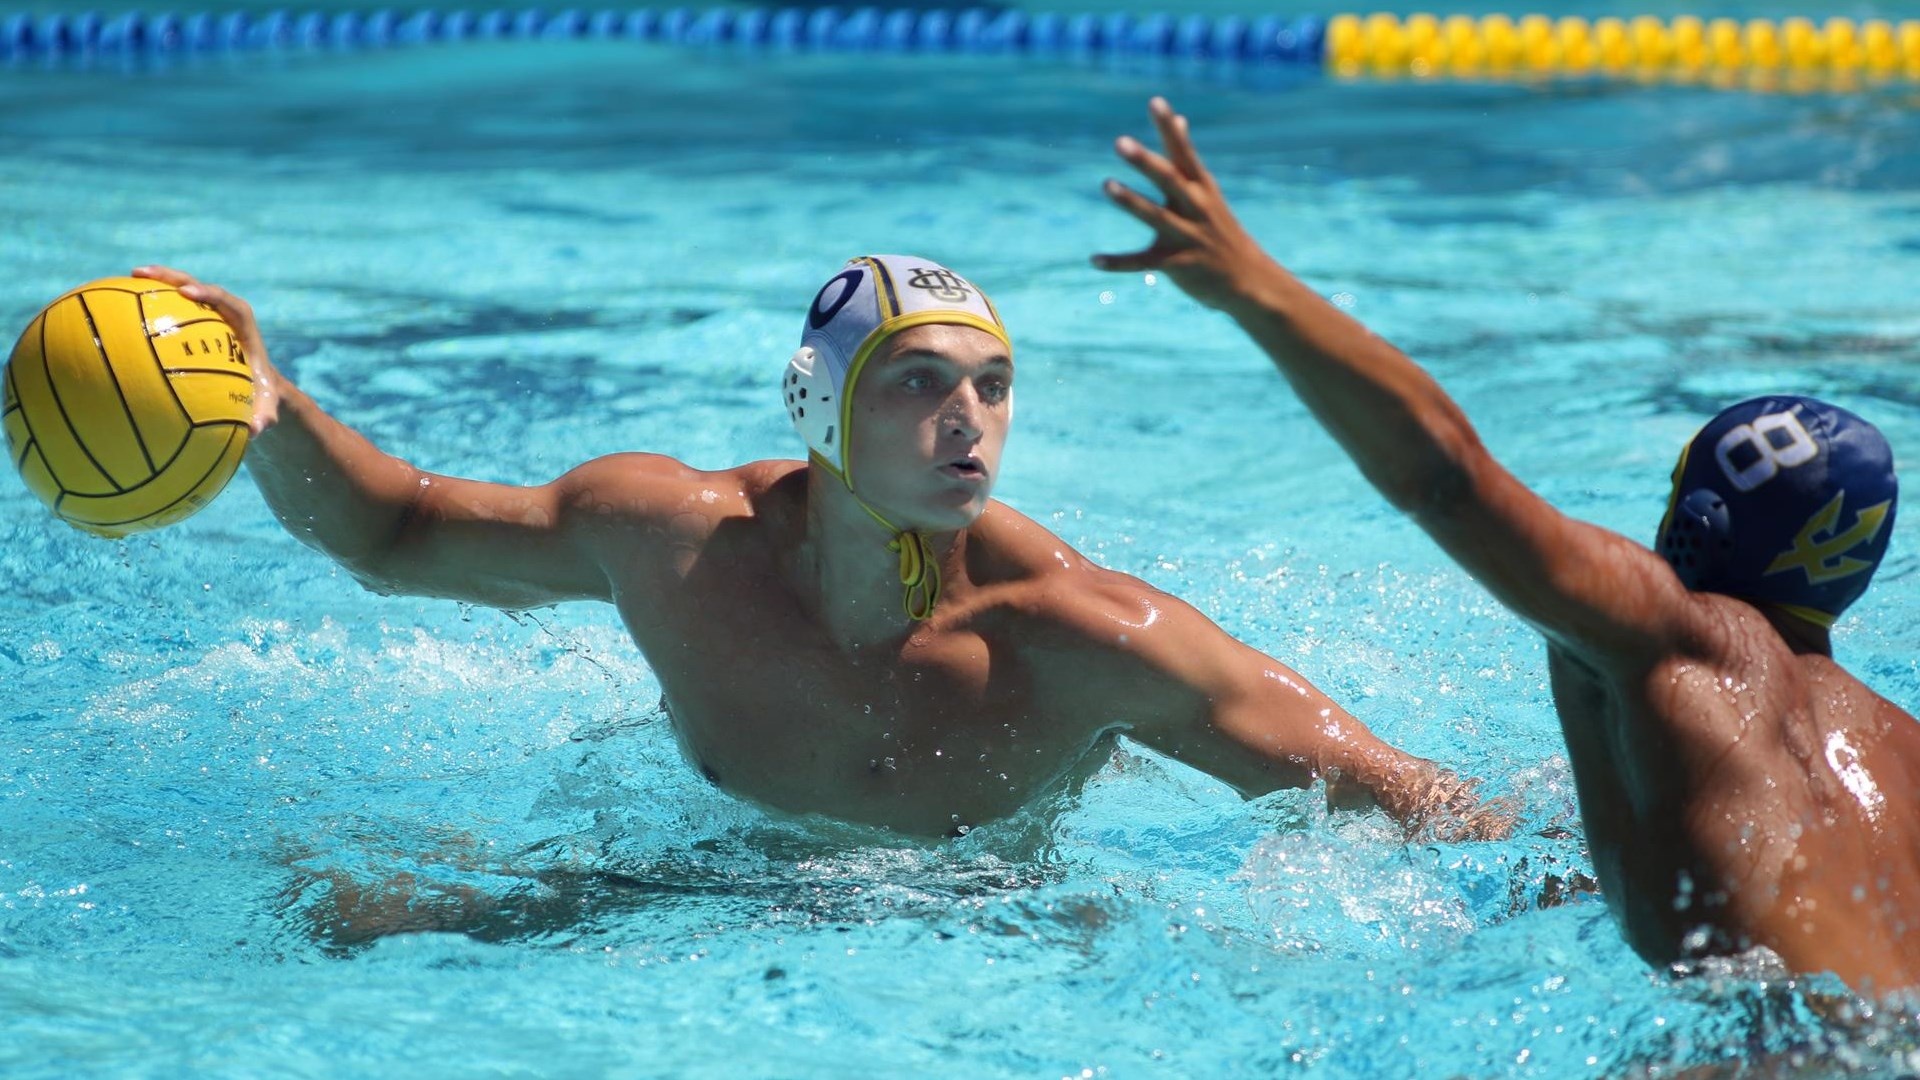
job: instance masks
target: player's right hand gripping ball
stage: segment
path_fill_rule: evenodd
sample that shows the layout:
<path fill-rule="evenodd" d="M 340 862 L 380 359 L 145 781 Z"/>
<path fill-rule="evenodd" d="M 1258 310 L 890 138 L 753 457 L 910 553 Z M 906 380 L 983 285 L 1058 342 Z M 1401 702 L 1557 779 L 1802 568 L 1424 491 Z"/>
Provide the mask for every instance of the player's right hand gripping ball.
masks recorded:
<path fill-rule="evenodd" d="M 188 517 L 210 502 L 233 477 L 247 446 L 253 389 L 249 367 L 233 330 L 212 309 L 155 280 L 117 276 L 86 283 L 50 303 L 25 329 L 5 367 L 3 417 L 10 458 L 30 489 L 61 519 L 86 532 L 112 537 L 159 528 Z"/>

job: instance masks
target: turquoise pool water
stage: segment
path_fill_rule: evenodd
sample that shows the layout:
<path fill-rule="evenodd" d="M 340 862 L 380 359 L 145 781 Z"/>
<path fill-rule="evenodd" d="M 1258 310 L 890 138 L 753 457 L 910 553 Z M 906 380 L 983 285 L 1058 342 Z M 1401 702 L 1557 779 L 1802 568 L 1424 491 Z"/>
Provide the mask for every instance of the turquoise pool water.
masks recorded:
<path fill-rule="evenodd" d="M 1142 131 L 1146 96 L 1172 94 L 1249 225 L 1289 264 L 1423 361 L 1456 393 L 1499 456 L 1562 508 L 1646 539 L 1677 447 L 1721 404 L 1768 390 L 1818 393 L 1876 420 L 1906 459 L 1920 453 L 1920 132 L 1913 89 L 1792 97 L 1598 86 L 1359 86 L 1148 64 L 1037 65 L 1006 58 L 786 57 L 584 44 L 255 59 L 109 72 L 1 71 L 0 326 L 15 327 L 73 282 L 165 259 L 249 296 L 280 364 L 338 415 L 429 469 L 534 483 L 596 453 L 647 448 L 708 467 L 798 451 L 774 389 L 812 289 L 850 253 L 913 250 L 955 265 L 993 293 L 1020 347 L 1020 409 L 999 495 L 1101 561 L 1170 589 L 1325 687 L 1385 736 L 1518 796 L 1526 822 L 1512 842 L 1405 847 L 1381 817 L 1323 815 L 1312 792 L 1243 802 L 1207 777 L 1125 745 L 1082 794 L 938 847 L 772 817 L 709 788 L 675 751 L 653 677 L 607 608 L 576 606 L 519 616 L 370 594 L 280 532 L 244 477 L 200 517 L 160 534 L 107 544 L 54 524 L 16 481 L 0 476 L 0 1063 L 5 1075 L 1238 1076 L 1643 1076 L 1799 1048 L 1836 1074 L 1899 1075 L 1920 1069 L 1910 1018 L 1884 1008 L 1846 1021 L 1820 981 L 1786 984 L 1758 960 L 1678 979 L 1640 965 L 1578 877 L 1589 869 L 1537 641 L 1370 491 L 1246 341 L 1160 283 L 1094 273 L 1084 256 L 1138 239 L 1096 193 L 1114 133 Z M 1875 588 L 1839 630 L 1840 655 L 1894 701 L 1920 707 L 1920 551 L 1909 514 Z M 344 902 L 406 876 L 385 906 Z"/>

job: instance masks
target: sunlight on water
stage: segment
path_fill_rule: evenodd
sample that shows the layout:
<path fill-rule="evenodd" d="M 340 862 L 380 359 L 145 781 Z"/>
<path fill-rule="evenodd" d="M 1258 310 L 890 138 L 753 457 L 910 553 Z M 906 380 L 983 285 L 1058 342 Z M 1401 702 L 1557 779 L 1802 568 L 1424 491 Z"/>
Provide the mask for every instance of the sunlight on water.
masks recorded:
<path fill-rule="evenodd" d="M 1681 977 L 1647 970 L 1624 944 L 1595 891 L 1538 641 L 1379 500 L 1234 330 L 1158 282 L 1096 275 L 1083 256 L 1138 239 L 1096 196 L 1111 134 L 1138 129 L 1147 92 L 1176 91 L 1249 225 L 1316 285 L 1430 365 L 1507 463 L 1565 510 L 1648 540 L 1677 447 L 1730 397 L 1786 388 L 1832 398 L 1877 421 L 1898 448 L 1920 447 L 1920 325 L 1909 296 L 1920 232 L 1913 112 L 1897 92 L 1834 100 L 1571 89 L 1270 87 L 1142 69 L 1052 69 L 1001 61 L 705 56 L 590 48 L 324 59 L 131 75 L 11 72 L 0 81 L 36 103 L 0 125 L 10 276 L 0 287 L 0 325 L 15 326 L 71 282 L 160 257 L 234 286 L 256 304 L 278 361 L 335 413 L 427 468 L 526 484 L 593 455 L 638 447 L 709 467 L 798 451 L 773 390 L 812 286 L 850 253 L 923 249 L 991 289 L 1020 346 L 1020 412 L 1001 496 L 1104 564 L 1164 586 L 1331 693 L 1385 737 L 1519 798 L 1523 828 L 1505 843 L 1411 844 L 1381 815 L 1326 814 L 1318 791 L 1244 801 L 1211 779 L 1124 742 L 1084 788 L 937 846 L 825 822 L 778 820 L 711 787 L 679 756 L 655 679 L 608 610 L 582 606 L 518 616 L 372 595 L 282 534 L 244 478 L 203 515 L 161 534 L 109 545 L 53 525 L 18 483 L 0 481 L 0 836 L 0 1072 L 335 1075 L 341 1071 L 841 1075 L 918 1070 L 947 1076 L 1654 1075 L 1780 1053 L 1863 1077 L 1920 1071 L 1915 1015 L 1745 957 Z M 1842 658 L 1897 703 L 1920 703 L 1915 549 L 1904 524 L 1874 593 L 1838 631 Z M 238 94 L 258 107 L 211 127 L 200 111 Z M 904 88 L 875 101 L 867 75 Z"/>

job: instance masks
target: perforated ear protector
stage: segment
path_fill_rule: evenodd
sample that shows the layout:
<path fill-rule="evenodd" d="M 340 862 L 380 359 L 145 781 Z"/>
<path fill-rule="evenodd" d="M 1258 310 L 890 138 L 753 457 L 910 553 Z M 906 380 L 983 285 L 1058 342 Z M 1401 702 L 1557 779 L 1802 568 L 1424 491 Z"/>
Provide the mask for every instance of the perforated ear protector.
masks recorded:
<path fill-rule="evenodd" d="M 810 463 L 841 479 L 860 507 L 893 536 L 887 547 L 898 556 L 904 609 L 914 621 L 930 617 L 941 590 L 939 561 L 931 543 L 916 530 L 899 528 L 860 497 L 850 465 L 851 398 L 865 362 L 888 337 L 912 326 L 937 323 L 971 326 L 995 336 L 1012 354 L 1012 344 L 990 300 L 970 282 L 937 263 L 909 256 L 877 255 L 852 259 L 819 290 L 810 306 L 800 348 L 789 358 L 781 385 L 788 416 L 808 446 Z"/>
<path fill-rule="evenodd" d="M 1825 627 L 1864 593 L 1889 544 L 1898 494 L 1891 449 L 1877 427 L 1846 410 L 1805 396 L 1775 395 L 1738 403 L 1713 418 L 1690 442 L 1674 471 L 1672 496 L 1655 545 L 1689 589 L 1719 593 L 1772 606 Z"/>
<path fill-rule="evenodd" d="M 1731 519 L 1725 500 L 1712 490 L 1696 489 L 1676 501 L 1668 527 L 1659 537 L 1659 551 L 1689 589 L 1701 588 L 1700 582 L 1711 575 L 1711 568 L 1724 562 L 1731 554 L 1734 546 Z"/>
<path fill-rule="evenodd" d="M 839 390 L 813 347 L 801 346 L 789 360 L 783 390 L 789 419 L 812 451 L 835 462 L 839 453 L 837 442 L 840 434 Z"/>

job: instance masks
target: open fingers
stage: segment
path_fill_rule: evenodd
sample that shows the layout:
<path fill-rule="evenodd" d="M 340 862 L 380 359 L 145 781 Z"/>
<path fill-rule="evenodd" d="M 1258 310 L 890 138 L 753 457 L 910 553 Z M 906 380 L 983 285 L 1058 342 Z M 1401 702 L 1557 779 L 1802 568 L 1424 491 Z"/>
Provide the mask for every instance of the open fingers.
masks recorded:
<path fill-rule="evenodd" d="M 1154 230 L 1156 235 L 1151 246 L 1136 252 L 1095 254 L 1092 258 L 1093 265 L 1099 269 L 1117 272 L 1143 271 L 1158 268 L 1170 256 L 1187 246 L 1188 233 L 1184 227 L 1184 220 L 1168 208 L 1152 200 L 1114 179 L 1108 179 L 1103 185 L 1103 191 L 1115 204 Z"/>
<path fill-rule="evenodd" d="M 1167 208 L 1114 179 L 1109 179 L 1104 182 L 1102 189 L 1109 199 L 1122 209 L 1163 235 L 1179 231 L 1174 227 L 1175 215 Z"/>
<path fill-rule="evenodd" d="M 1137 272 L 1155 269 L 1161 265 L 1164 256 L 1157 246 L 1130 253 L 1106 253 L 1093 255 L 1091 261 L 1097 269 L 1116 272 Z"/>
<path fill-rule="evenodd" d="M 236 330 L 244 331 L 252 324 L 253 315 L 247 302 L 218 286 L 200 282 L 184 271 L 160 265 L 148 265 L 133 268 L 133 275 L 163 282 L 179 289 L 182 295 L 215 308 Z"/>
<path fill-rule="evenodd" d="M 1186 118 L 1175 112 L 1165 98 L 1156 96 L 1149 102 L 1149 111 L 1166 152 L 1168 158 L 1183 177 L 1192 181 L 1200 181 L 1206 177 L 1206 172 L 1192 143 Z"/>
<path fill-rule="evenodd" d="M 257 349 L 258 330 L 250 304 L 221 287 L 200 282 L 184 271 L 157 265 L 134 267 L 134 276 L 160 281 L 176 287 L 185 297 L 213 308 L 242 337 L 242 344 Z"/>
<path fill-rule="evenodd" d="M 157 265 L 133 267 L 133 276 L 155 280 L 174 286 L 183 296 L 212 308 L 239 336 L 242 353 L 252 372 L 253 392 L 253 410 L 248 422 L 250 436 L 255 438 L 276 424 L 278 417 L 278 397 L 271 367 L 267 364 L 265 347 L 250 305 L 224 288 L 199 282 L 192 275 L 174 268 Z"/>
<path fill-rule="evenodd" d="M 1185 209 L 1193 205 L 1185 190 L 1186 180 L 1170 161 L 1130 136 L 1122 136 L 1115 141 L 1115 152 L 1156 186 L 1166 198 L 1169 205 Z"/>

